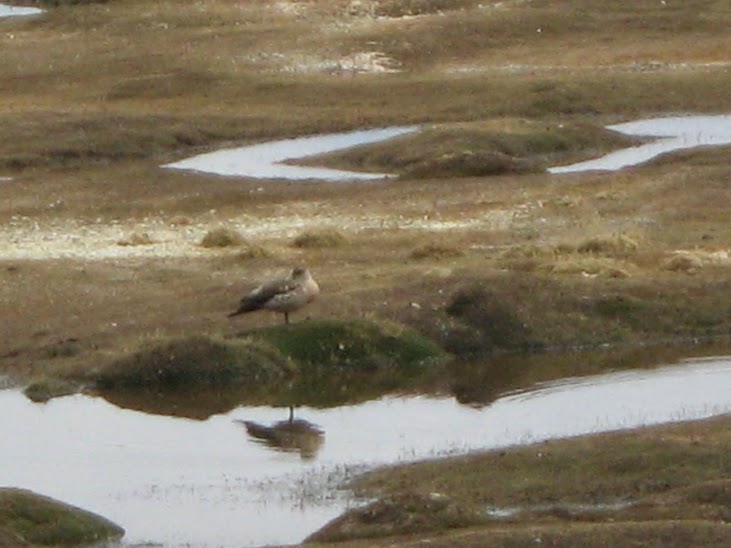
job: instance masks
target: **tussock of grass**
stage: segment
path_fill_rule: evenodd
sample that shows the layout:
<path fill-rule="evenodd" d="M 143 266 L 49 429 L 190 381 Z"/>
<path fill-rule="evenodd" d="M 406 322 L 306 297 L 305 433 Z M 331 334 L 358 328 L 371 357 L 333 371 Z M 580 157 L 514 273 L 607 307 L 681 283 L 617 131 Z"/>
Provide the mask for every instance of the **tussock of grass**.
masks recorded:
<path fill-rule="evenodd" d="M 576 249 L 580 253 L 586 253 L 608 255 L 625 255 L 637 251 L 639 247 L 638 241 L 624 234 L 611 235 L 613 236 L 591 238 L 579 244 Z"/>
<path fill-rule="evenodd" d="M 464 256 L 464 252 L 456 247 L 444 244 L 436 243 L 429 243 L 412 250 L 409 256 L 411 259 L 418 260 L 434 259 L 439 260 Z"/>
<path fill-rule="evenodd" d="M 237 259 L 244 261 L 252 260 L 253 259 L 266 258 L 271 256 L 271 254 L 267 249 L 262 246 L 247 243 L 242 250 L 239 251 L 236 255 Z"/>
<path fill-rule="evenodd" d="M 240 246 L 246 243 L 246 241 L 242 234 L 233 228 L 225 227 L 218 227 L 207 232 L 201 240 L 200 245 L 207 248 L 216 248 Z"/>
<path fill-rule="evenodd" d="M 339 231 L 333 228 L 306 231 L 296 237 L 291 244 L 295 247 L 311 249 L 338 247 L 346 245 L 348 242 L 347 238 Z"/>
<path fill-rule="evenodd" d="M 139 233 L 135 232 L 128 236 L 118 241 L 116 245 L 125 246 L 133 246 L 150 245 L 155 243 L 155 240 L 146 232 Z"/>
<path fill-rule="evenodd" d="M 0 544 L 9 546 L 44 545 L 54 545 L 77 546 L 117 539 L 124 535 L 123 529 L 105 518 L 73 506 L 22 489 L 0 488 Z M 7 539 L 7 544 L 1 541 Z"/>
<path fill-rule="evenodd" d="M 522 244 L 512 246 L 502 252 L 500 256 L 501 259 L 510 260 L 521 259 L 550 258 L 555 257 L 558 253 L 567 251 L 563 248 L 559 248 L 548 245 Z"/>
<path fill-rule="evenodd" d="M 703 261 L 698 257 L 691 254 L 676 254 L 663 260 L 660 267 L 666 270 L 687 273 L 693 273 L 702 268 L 703 266 Z"/>

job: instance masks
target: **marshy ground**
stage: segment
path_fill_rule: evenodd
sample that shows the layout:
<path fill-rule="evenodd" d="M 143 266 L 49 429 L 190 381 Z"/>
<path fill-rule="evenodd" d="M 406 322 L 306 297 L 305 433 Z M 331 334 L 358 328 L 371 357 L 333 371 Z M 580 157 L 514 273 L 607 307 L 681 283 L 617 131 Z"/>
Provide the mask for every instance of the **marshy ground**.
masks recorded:
<path fill-rule="evenodd" d="M 272 273 L 303 263 L 315 274 L 324 294 L 297 318 L 390 320 L 415 328 L 456 354 L 478 355 L 500 350 L 674 342 L 728 336 L 731 324 L 730 148 L 720 147 L 674 153 L 637 168 L 605 173 L 549 175 L 544 168 L 596 156 L 632 141 L 602 129 L 607 124 L 657 115 L 731 112 L 731 3 L 724 1 L 600 3 L 579 0 L 494 2 L 425 0 L 268 2 L 115 0 L 101 3 L 52 2 L 42 17 L 0 19 L 0 299 L 0 371 L 23 381 L 36 377 L 81 377 L 152 342 L 204 335 L 223 338 L 278 321 L 264 314 L 227 319 L 240 296 Z M 410 124 L 424 125 L 422 133 L 321 159 L 326 165 L 400 174 L 394 181 L 352 184 L 313 182 L 302 184 L 221 177 L 163 169 L 159 165 L 219 147 L 339 130 Z M 727 526 L 715 514 L 701 524 L 728 538 Z M 714 481 L 729 478 L 727 450 L 717 450 L 721 466 Z M 644 524 L 644 516 L 625 509 L 621 519 Z M 209 244 L 222 229 L 235 233 L 222 244 Z M 646 527 L 662 527 L 679 516 L 666 516 Z M 449 537 L 469 545 L 472 532 Z M 720 430 L 709 424 L 708 440 L 716 440 Z"/>

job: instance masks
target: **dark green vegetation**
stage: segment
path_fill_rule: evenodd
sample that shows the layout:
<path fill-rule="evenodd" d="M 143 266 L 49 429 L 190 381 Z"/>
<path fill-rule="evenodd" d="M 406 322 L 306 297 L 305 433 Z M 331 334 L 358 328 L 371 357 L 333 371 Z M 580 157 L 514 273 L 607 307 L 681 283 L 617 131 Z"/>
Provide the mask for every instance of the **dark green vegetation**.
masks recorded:
<path fill-rule="evenodd" d="M 79 546 L 119 539 L 124 535 L 124 529 L 97 515 L 43 496 L 21 489 L 0 488 L 0 546 Z"/>
<path fill-rule="evenodd" d="M 255 330 L 250 335 L 268 342 L 283 354 L 298 363 L 302 369 L 324 372 L 340 369 L 344 371 L 362 371 L 419 367 L 443 363 L 448 357 L 439 346 L 413 330 L 388 322 L 377 323 L 361 320 L 346 322 L 334 320 L 313 320 L 282 327 L 271 327 Z"/>

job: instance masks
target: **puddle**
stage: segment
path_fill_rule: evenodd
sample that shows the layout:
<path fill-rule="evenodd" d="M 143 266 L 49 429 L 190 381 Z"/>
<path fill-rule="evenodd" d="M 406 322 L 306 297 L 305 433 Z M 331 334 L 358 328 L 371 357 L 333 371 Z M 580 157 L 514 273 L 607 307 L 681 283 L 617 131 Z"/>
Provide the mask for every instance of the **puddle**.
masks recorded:
<path fill-rule="evenodd" d="M 393 177 L 389 174 L 357 172 L 324 168 L 290 165 L 283 162 L 366 144 L 370 144 L 417 131 L 418 127 L 394 127 L 303 137 L 263 143 L 238 148 L 226 149 L 199 155 L 162 166 L 168 168 L 189 170 L 220 175 L 256 178 L 298 180 L 318 179 L 331 181 L 372 180 Z"/>
<path fill-rule="evenodd" d="M 27 7 L 11 6 L 3 4 L 0 4 L 0 18 L 14 16 L 19 16 L 36 15 L 44 12 L 42 10 L 37 8 Z"/>
<path fill-rule="evenodd" d="M 116 407 L 101 398 L 79 395 L 56 399 L 44 404 L 33 404 L 16 390 L 0 390 L 0 413 L 14 420 L 5 422 L 0 432 L 0 485 L 24 487 L 104 515 L 127 529 L 126 543 L 158 542 L 167 547 L 252 546 L 298 542 L 347 508 L 348 501 L 332 487 L 345 477 L 366 467 L 595 432 L 711 416 L 731 411 L 731 357 L 718 357 L 686 361 L 659 369 L 621 372 L 541 384 L 498 398 L 482 408 L 460 405 L 454 398 L 426 396 L 388 397 L 356 405 L 327 409 L 299 408 L 295 417 L 316 425 L 322 436 L 313 455 L 269 445 L 249 436 L 242 420 L 268 425 L 287 419 L 287 409 L 242 406 L 203 421 L 148 414 Z"/>
<path fill-rule="evenodd" d="M 549 173 L 561 173 L 597 170 L 615 170 L 640 164 L 664 153 L 703 146 L 717 146 L 731 144 L 731 115 L 695 116 L 656 118 L 607 126 L 607 128 L 627 135 L 660 138 L 644 144 L 616 151 L 599 158 L 569 165 L 549 168 Z"/>

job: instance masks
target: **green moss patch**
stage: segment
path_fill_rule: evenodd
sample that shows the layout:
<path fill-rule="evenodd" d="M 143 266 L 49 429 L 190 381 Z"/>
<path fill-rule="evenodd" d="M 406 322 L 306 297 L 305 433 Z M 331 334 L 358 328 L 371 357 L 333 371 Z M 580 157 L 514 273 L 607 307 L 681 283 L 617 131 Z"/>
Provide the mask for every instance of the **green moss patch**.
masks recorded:
<path fill-rule="evenodd" d="M 251 333 L 256 338 L 260 338 L 302 366 L 303 373 L 315 371 L 366 371 L 405 368 L 443 362 L 447 356 L 438 345 L 415 331 L 396 324 L 359 321 L 317 320 L 261 329 Z"/>
<path fill-rule="evenodd" d="M 58 545 L 75 546 L 94 543 L 121 538 L 125 530 L 103 517 L 67 504 L 22 489 L 0 488 L 0 544 L 17 546 L 30 544 L 37 545 Z"/>

